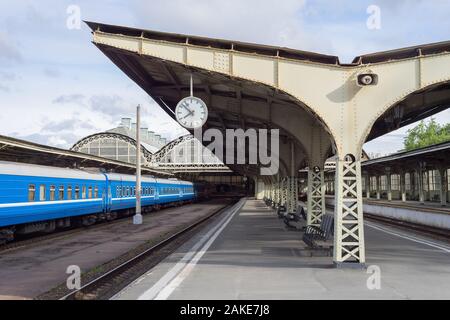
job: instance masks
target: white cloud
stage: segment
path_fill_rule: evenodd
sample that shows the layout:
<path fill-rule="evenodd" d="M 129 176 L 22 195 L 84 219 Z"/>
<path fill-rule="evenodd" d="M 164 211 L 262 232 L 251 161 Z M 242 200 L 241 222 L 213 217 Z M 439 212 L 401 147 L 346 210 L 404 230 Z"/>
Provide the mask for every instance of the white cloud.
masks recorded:
<path fill-rule="evenodd" d="M 298 17 L 299 13 L 305 6 L 305 0 L 285 0 L 281 1 L 259 0 L 249 0 L 245 1 L 235 0 L 224 1 L 220 0 L 177 0 L 171 1 L 157 0 L 152 2 L 142 1 L 133 1 L 132 9 L 136 15 L 139 26 L 164 31 L 192 34 L 213 37 L 272 44 L 289 44 L 293 39 L 302 39 L 306 36 L 303 31 Z"/>

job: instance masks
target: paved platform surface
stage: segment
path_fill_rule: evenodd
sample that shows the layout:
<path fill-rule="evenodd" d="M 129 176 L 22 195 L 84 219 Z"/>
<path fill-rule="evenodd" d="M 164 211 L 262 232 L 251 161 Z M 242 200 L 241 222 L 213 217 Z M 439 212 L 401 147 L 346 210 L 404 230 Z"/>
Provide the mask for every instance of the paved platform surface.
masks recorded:
<path fill-rule="evenodd" d="M 184 224 L 189 224 L 227 205 L 227 200 L 215 200 L 209 202 L 185 205 L 186 206 L 170 208 L 144 215 L 142 225 L 137 226 L 132 224 L 131 217 L 110 224 L 106 223 L 70 236 L 45 241 L 34 247 L 17 249 L 13 251 L 0 253 L 0 299 L 30 299 L 49 290 L 67 280 L 66 268 L 70 265 L 77 265 L 84 272 L 110 261 L 151 240 L 159 239 L 166 236 Z"/>
<path fill-rule="evenodd" d="M 367 286 L 368 278 L 373 275 L 366 270 L 334 269 L 331 257 L 312 257 L 306 256 L 300 232 L 287 230 L 281 220 L 259 200 L 247 200 L 241 210 L 224 214 L 223 219 L 213 226 L 206 229 L 153 269 L 118 294 L 114 299 L 450 299 L 450 244 L 421 237 L 379 224 L 369 223 L 365 224 L 367 266 L 376 265 L 381 269 L 380 289 L 369 290 Z"/>

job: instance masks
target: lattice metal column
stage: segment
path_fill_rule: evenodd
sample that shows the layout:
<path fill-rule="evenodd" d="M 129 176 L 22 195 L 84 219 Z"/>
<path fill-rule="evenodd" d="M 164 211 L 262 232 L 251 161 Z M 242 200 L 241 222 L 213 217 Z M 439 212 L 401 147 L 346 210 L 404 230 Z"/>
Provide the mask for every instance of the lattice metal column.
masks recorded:
<path fill-rule="evenodd" d="M 281 182 L 281 199 L 280 204 L 287 207 L 288 191 L 288 178 L 286 177 L 284 177 Z"/>
<path fill-rule="evenodd" d="M 288 177 L 288 187 L 287 208 L 287 212 L 290 213 L 294 213 L 297 211 L 298 205 L 298 182 L 296 177 Z"/>
<path fill-rule="evenodd" d="M 275 193 L 274 200 L 275 206 L 278 206 L 280 203 L 280 198 L 281 200 L 280 195 L 281 197 L 280 190 L 280 182 L 278 179 L 275 183 Z"/>
<path fill-rule="evenodd" d="M 307 209 L 307 224 L 319 226 L 321 222 L 322 216 L 325 212 L 325 192 L 324 175 L 323 170 L 317 167 L 312 168 L 314 169 L 308 171 L 308 186 Z"/>
<path fill-rule="evenodd" d="M 271 185 L 271 194 L 270 198 L 272 202 L 272 204 L 275 200 L 275 182 L 272 182 Z"/>
<path fill-rule="evenodd" d="M 363 214 L 361 182 L 361 166 L 360 161 L 355 161 L 353 157 L 352 159 L 341 160 L 337 161 L 336 174 L 336 195 L 334 241 L 334 263 L 338 266 L 363 267 L 365 261 L 364 233 L 363 218 Z"/>

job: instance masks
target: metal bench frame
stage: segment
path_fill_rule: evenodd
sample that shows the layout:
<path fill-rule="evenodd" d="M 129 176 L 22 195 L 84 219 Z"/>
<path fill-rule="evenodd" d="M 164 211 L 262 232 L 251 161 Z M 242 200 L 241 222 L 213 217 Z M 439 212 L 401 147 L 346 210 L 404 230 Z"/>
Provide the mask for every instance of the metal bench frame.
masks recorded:
<path fill-rule="evenodd" d="M 303 236 L 303 240 L 309 247 L 314 248 L 324 248 L 328 249 L 332 248 L 333 244 L 332 237 L 334 229 L 334 216 L 330 214 L 323 214 L 320 226 L 313 226 L 311 225 L 307 226 L 305 232 Z"/>

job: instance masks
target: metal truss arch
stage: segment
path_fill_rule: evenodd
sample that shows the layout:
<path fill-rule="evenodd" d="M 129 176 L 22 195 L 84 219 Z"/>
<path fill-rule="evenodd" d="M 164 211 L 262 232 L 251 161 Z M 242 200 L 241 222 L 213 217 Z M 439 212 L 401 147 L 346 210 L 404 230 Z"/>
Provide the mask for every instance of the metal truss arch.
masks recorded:
<path fill-rule="evenodd" d="M 440 111 L 447 109 L 450 105 L 450 77 L 447 79 L 442 79 L 442 81 L 437 81 L 420 88 L 415 88 L 402 93 L 394 102 L 386 104 L 380 109 L 376 116 L 371 119 L 364 132 L 358 144 L 359 149 L 357 154 L 362 154 L 362 147 L 369 137 L 374 126 L 377 122 L 388 117 L 390 112 L 397 113 L 398 121 L 400 121 L 402 116 L 402 109 L 405 103 L 407 104 L 409 98 L 414 99 L 420 99 L 420 103 L 430 105 L 433 111 L 434 112 L 425 111 L 423 118 Z M 391 119 L 394 121 L 393 128 L 395 130 L 405 125 L 411 124 L 408 122 L 402 125 L 394 123 L 396 119 Z M 442 93 L 443 97 L 438 94 Z M 435 97 L 431 97 L 434 93 Z M 414 121 L 418 120 L 416 117 Z M 409 103 L 414 103 L 413 101 Z"/>
<path fill-rule="evenodd" d="M 102 132 L 100 133 L 93 134 L 83 138 L 76 142 L 70 149 L 74 151 L 80 151 L 84 147 L 95 141 L 102 139 L 112 139 L 125 142 L 137 148 L 137 144 L 136 140 L 128 136 L 122 134 L 110 132 Z M 141 144 L 141 150 L 142 154 L 146 160 L 149 164 L 152 160 L 152 153 L 148 150 Z"/>

